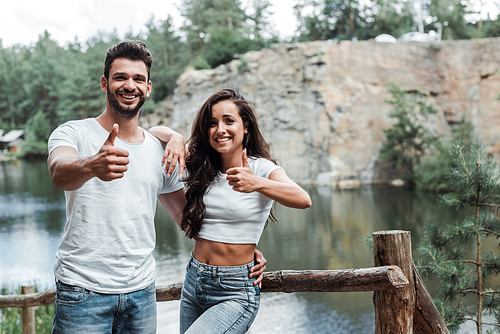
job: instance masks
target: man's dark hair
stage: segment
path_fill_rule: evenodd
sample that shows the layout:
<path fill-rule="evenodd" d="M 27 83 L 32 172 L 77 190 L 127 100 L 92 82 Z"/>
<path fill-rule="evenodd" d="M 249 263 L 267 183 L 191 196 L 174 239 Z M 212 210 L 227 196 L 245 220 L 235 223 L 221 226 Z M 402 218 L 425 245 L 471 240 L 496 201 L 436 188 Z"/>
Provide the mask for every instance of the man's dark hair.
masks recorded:
<path fill-rule="evenodd" d="M 109 73 L 114 60 L 121 58 L 125 58 L 131 60 L 140 60 L 144 62 L 147 68 L 148 78 L 148 82 L 150 77 L 150 71 L 153 61 L 152 56 L 144 42 L 137 40 L 133 40 L 131 41 L 126 41 L 120 42 L 109 48 L 106 54 L 104 71 L 104 75 L 107 80 L 109 80 Z"/>

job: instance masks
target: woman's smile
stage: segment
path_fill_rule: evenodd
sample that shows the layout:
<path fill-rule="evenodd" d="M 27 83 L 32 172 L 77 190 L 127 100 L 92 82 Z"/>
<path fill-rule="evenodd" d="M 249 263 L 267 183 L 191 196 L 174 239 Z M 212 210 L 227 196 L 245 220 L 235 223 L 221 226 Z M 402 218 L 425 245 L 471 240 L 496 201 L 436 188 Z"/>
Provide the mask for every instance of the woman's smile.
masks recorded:
<path fill-rule="evenodd" d="M 241 150 L 243 149 L 243 140 L 244 136 L 247 131 L 240 116 L 238 107 L 231 101 L 222 101 L 212 106 L 212 114 L 210 132 L 209 130 L 210 137 L 209 141 L 211 146 L 221 154 L 226 155 L 236 153 L 241 154 Z"/>

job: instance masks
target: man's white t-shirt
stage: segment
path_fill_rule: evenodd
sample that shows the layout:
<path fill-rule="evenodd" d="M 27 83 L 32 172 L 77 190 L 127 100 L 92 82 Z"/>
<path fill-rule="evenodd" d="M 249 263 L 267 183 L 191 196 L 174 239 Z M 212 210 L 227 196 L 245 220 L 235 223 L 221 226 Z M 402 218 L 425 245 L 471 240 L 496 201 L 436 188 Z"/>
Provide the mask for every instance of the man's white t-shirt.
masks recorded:
<path fill-rule="evenodd" d="M 137 144 L 128 143 L 116 138 L 114 146 L 127 150 L 129 154 L 128 168 L 123 178 L 105 182 L 95 177 L 85 183 L 80 189 L 73 191 L 65 191 L 66 203 L 66 222 L 62 239 L 57 252 L 54 268 L 55 278 L 67 284 L 80 286 L 90 290 L 102 293 L 125 293 L 140 290 L 152 284 L 155 280 L 155 262 L 153 255 L 155 240 L 154 217 L 159 194 L 174 192 L 183 188 L 178 175 L 178 168 L 169 179 L 164 172 L 161 161 L 164 150 L 159 140 L 143 129 L 144 142 Z M 84 120 L 71 121 L 59 126 L 51 135 L 48 143 L 49 153 L 58 146 L 69 146 L 75 148 L 80 158 L 96 154 L 110 134 L 93 118 Z"/>

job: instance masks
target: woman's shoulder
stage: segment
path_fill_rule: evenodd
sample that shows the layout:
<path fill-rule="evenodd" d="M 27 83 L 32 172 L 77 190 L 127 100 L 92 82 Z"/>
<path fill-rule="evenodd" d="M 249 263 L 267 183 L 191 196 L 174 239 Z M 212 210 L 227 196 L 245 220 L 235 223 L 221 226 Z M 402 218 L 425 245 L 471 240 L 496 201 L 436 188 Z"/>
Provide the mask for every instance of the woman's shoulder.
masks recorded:
<path fill-rule="evenodd" d="M 250 167 L 255 175 L 261 176 L 267 178 L 268 178 L 272 171 L 273 171 L 280 168 L 282 168 L 272 161 L 268 159 L 259 157 L 251 157 L 248 159 Z"/>
<path fill-rule="evenodd" d="M 266 158 L 260 157 L 249 157 L 248 160 L 251 166 L 253 164 L 260 165 L 277 165 L 271 160 Z"/>

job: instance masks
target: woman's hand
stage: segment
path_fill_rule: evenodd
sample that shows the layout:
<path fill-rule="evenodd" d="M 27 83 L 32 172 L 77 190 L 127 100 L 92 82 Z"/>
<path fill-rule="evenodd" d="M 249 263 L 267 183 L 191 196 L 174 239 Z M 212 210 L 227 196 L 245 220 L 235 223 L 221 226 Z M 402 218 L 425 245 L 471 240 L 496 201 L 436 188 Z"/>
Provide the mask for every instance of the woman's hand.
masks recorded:
<path fill-rule="evenodd" d="M 242 167 L 235 167 L 231 168 L 226 171 L 227 175 L 226 179 L 233 190 L 238 192 L 247 193 L 253 192 L 257 190 L 259 185 L 259 180 L 260 178 L 253 173 L 248 162 L 246 152 L 246 148 L 242 153 Z"/>

